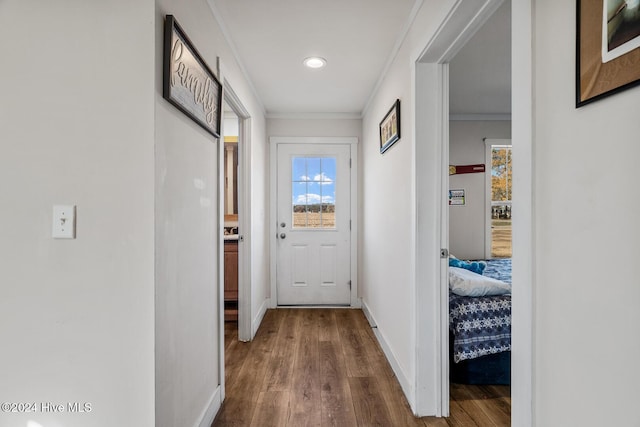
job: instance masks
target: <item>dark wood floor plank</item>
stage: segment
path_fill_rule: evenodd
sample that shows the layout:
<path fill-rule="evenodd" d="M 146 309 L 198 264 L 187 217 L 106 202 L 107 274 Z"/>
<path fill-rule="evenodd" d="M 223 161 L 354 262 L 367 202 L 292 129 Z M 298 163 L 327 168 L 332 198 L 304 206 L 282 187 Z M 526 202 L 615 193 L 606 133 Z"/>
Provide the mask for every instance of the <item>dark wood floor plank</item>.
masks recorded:
<path fill-rule="evenodd" d="M 450 388 L 450 393 L 451 397 L 469 416 L 473 420 L 480 426 L 496 426 L 496 420 L 492 419 L 491 415 L 486 411 L 482 400 L 474 398 L 472 393 L 478 388 L 474 386 L 462 387 L 457 384 L 452 384 Z"/>
<path fill-rule="evenodd" d="M 293 310 L 301 325 L 294 362 L 292 386 L 290 400 L 291 413 L 286 425 L 293 427 L 308 427 L 321 425 L 321 390 L 319 370 L 319 357 L 318 338 L 319 332 L 318 321 L 312 309 Z"/>
<path fill-rule="evenodd" d="M 319 345 L 321 366 L 320 369 L 322 405 L 321 416 L 321 423 L 323 427 L 356 426 L 356 421 L 352 396 L 347 378 L 344 357 L 338 343 L 331 341 L 320 341 Z"/>
<path fill-rule="evenodd" d="M 335 316 L 335 310 L 331 309 L 318 309 L 319 331 L 319 341 L 329 341 L 338 342 L 339 336 Z"/>
<path fill-rule="evenodd" d="M 289 406 L 290 396 L 288 391 L 267 391 L 260 393 L 252 421 L 249 427 L 281 427 L 286 425 L 286 421 L 289 416 L 290 408 Z"/>
<path fill-rule="evenodd" d="M 398 382 L 362 312 L 349 309 L 278 309 L 268 311 L 253 342 L 245 343 L 237 341 L 237 324 L 225 323 L 225 361 L 226 399 L 212 427 L 229 426 L 342 426 L 346 427 L 383 425 L 391 427 L 481 427 L 510 425 L 511 402 L 509 386 L 472 386 L 451 384 L 451 414 L 450 418 L 414 417 Z M 358 372 L 357 362 L 368 367 Z M 286 366 L 288 360 L 291 366 L 290 373 Z"/>
<path fill-rule="evenodd" d="M 372 373 L 368 365 L 359 330 L 362 326 L 353 316 L 354 312 L 362 314 L 361 310 L 343 309 L 339 309 L 335 311 L 336 322 L 346 363 L 348 377 L 370 377 Z"/>
<path fill-rule="evenodd" d="M 266 374 L 268 362 L 277 337 L 277 333 L 281 326 L 282 318 L 273 312 L 267 312 L 260 328 L 253 341 L 244 345 L 249 346 L 249 350 L 240 369 L 234 377 L 230 377 L 225 373 L 228 395 L 217 417 L 221 423 L 216 425 L 234 426 L 238 425 L 249 426 L 254 414 L 262 383 Z"/>
<path fill-rule="evenodd" d="M 268 367 L 263 390 L 268 391 L 287 391 L 291 389 L 292 373 L 299 335 L 304 333 L 301 329 L 300 318 L 296 316 L 290 311 L 285 311 L 283 316 L 282 325 L 278 333 L 276 343 Z"/>
<path fill-rule="evenodd" d="M 481 424 L 476 423 L 460 404 L 456 401 L 452 399 L 450 402 L 450 416 L 447 421 L 451 427 L 488 427 L 488 426 Z"/>
<path fill-rule="evenodd" d="M 510 426 L 510 409 L 505 408 L 505 403 L 501 401 L 499 397 L 495 398 L 484 387 L 475 385 L 467 386 L 462 386 L 458 384 L 452 384 L 451 389 L 451 395 L 470 415 L 475 421 L 483 420 L 487 425 L 502 426 Z M 481 411 L 483 415 L 478 414 L 476 411 Z M 486 421 L 482 418 L 486 416 Z"/>
<path fill-rule="evenodd" d="M 425 427 L 451 427 L 451 426 L 448 422 L 448 418 L 436 417 L 423 417 L 419 419 L 420 424 L 418 425 Z"/>
<path fill-rule="evenodd" d="M 425 425 L 418 418 L 414 417 L 408 402 L 400 385 L 374 335 L 370 332 L 369 328 L 359 330 L 361 336 L 367 359 L 371 370 L 376 373 L 380 392 L 384 400 L 388 405 L 390 416 L 396 425 L 409 427 Z"/>
<path fill-rule="evenodd" d="M 378 387 L 376 379 L 372 377 L 354 377 L 349 379 L 349 383 L 354 404 L 357 422 L 358 427 L 371 427 L 376 426 L 385 427 L 397 425 L 392 420 L 385 401 Z"/>

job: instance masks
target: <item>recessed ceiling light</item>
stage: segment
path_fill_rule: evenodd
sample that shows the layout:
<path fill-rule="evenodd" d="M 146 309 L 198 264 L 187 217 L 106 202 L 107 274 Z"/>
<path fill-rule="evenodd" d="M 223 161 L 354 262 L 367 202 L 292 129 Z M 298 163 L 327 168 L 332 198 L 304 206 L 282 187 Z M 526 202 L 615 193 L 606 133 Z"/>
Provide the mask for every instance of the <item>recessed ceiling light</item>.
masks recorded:
<path fill-rule="evenodd" d="M 305 65 L 306 66 L 310 68 L 321 68 L 325 66 L 327 61 L 323 58 L 319 57 L 308 57 L 303 61 Z"/>

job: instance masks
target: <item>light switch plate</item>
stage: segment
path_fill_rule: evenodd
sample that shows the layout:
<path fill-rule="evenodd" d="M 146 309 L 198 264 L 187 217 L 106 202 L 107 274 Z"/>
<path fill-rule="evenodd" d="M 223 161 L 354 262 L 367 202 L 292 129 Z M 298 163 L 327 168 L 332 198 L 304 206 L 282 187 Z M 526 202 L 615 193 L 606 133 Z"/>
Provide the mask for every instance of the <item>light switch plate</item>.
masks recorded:
<path fill-rule="evenodd" d="M 52 238 L 69 239 L 75 239 L 75 222 L 76 205 L 54 205 L 53 208 Z"/>

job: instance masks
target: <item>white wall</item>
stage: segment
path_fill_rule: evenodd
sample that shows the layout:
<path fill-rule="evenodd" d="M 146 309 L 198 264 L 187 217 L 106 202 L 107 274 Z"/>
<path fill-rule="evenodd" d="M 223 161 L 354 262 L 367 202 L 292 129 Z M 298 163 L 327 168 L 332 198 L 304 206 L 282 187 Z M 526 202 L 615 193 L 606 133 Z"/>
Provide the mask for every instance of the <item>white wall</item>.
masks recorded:
<path fill-rule="evenodd" d="M 358 119 L 338 119 L 324 119 L 320 118 L 296 119 L 268 118 L 267 123 L 267 134 L 269 137 L 294 136 L 303 136 L 350 137 L 356 136 L 361 140 L 362 128 L 362 120 Z"/>
<path fill-rule="evenodd" d="M 424 260 L 415 258 L 417 210 L 414 185 L 416 172 L 415 159 L 416 143 L 414 139 L 414 95 L 412 91 L 412 78 L 416 51 L 423 49 L 451 6 L 451 1 L 442 0 L 425 3 L 420 10 L 404 42 L 369 105 L 363 119 L 362 166 L 362 187 L 361 260 L 359 277 L 362 291 L 363 305 L 377 325 L 378 336 L 386 347 L 386 353 L 411 404 L 415 410 L 416 346 L 416 286 L 415 279 L 416 263 L 424 264 Z M 401 139 L 381 156 L 379 149 L 379 123 L 397 98 L 401 100 Z M 436 213 L 439 206 L 430 206 Z M 435 413 L 435 406 L 426 410 Z"/>
<path fill-rule="evenodd" d="M 2 207 L 0 231 L 0 332 L 3 344 L 0 353 L 0 400 L 11 402 L 91 403 L 91 412 L 82 414 L 42 412 L 23 414 L 0 412 L 0 426 L 25 426 L 30 421 L 46 427 L 154 425 L 154 201 L 154 116 L 153 80 L 154 68 L 154 1 L 85 2 L 76 0 L 40 1 L 3 0 L 0 4 L 0 51 L 4 52 L 0 74 L 3 85 L 0 107 L 0 147 L 0 198 Z M 77 204 L 77 239 L 71 240 L 51 239 L 52 204 Z"/>
<path fill-rule="evenodd" d="M 640 292 L 637 268 L 638 256 L 640 197 L 637 174 L 637 160 L 640 156 L 640 123 L 637 118 L 640 88 L 634 88 L 578 109 L 575 108 L 575 27 L 566 23 L 575 21 L 575 2 L 535 1 L 534 74 L 535 78 L 534 165 L 535 235 L 534 417 L 536 426 L 639 426 L 640 420 L 637 404 L 640 399 L 640 370 L 636 368 L 640 345 Z"/>
<path fill-rule="evenodd" d="M 219 359 L 219 327 L 220 323 L 218 281 L 219 220 L 218 203 L 218 141 L 202 129 L 193 121 L 162 98 L 162 54 L 164 19 L 165 14 L 173 14 L 210 67 L 215 70 L 216 48 L 205 42 L 213 39 L 210 28 L 214 21 L 206 4 L 195 2 L 181 5 L 188 13 L 172 2 L 157 1 L 155 90 L 156 98 L 156 420 L 156 426 L 198 425 L 209 406 L 216 405 L 214 396 L 220 384 Z"/>
<path fill-rule="evenodd" d="M 252 128 L 249 137 L 253 142 L 250 169 L 255 166 L 256 180 L 264 181 L 264 158 L 260 154 L 264 145 L 264 120 L 261 108 L 256 102 L 232 56 L 207 3 L 197 0 L 179 3 L 169 0 L 156 0 L 156 7 L 156 222 L 156 426 L 193 426 L 205 421 L 211 422 L 220 398 L 218 386 L 221 382 L 219 367 L 219 279 L 220 217 L 218 208 L 219 176 L 218 161 L 219 143 L 194 122 L 162 98 L 162 49 L 164 17 L 172 13 L 211 69 L 215 71 L 218 56 L 224 75 L 252 117 Z M 265 231 L 264 218 L 258 217 L 252 227 L 253 244 L 261 245 Z M 265 250 L 252 257 L 256 277 L 268 277 L 262 264 L 268 256 Z M 265 300 L 267 293 L 261 279 L 255 285 L 255 301 Z M 251 212 L 258 215 L 265 211 L 262 198 L 256 197 Z"/>
<path fill-rule="evenodd" d="M 485 213 L 486 187 L 486 174 L 490 174 L 491 165 L 487 165 L 486 173 L 478 173 L 455 175 L 449 177 L 449 189 L 465 189 L 465 206 L 449 206 L 449 248 L 451 253 L 461 259 L 485 259 L 486 219 Z M 510 121 L 450 121 L 450 127 L 449 164 L 454 165 L 485 164 L 485 145 L 484 138 L 509 139 L 511 136 Z"/>

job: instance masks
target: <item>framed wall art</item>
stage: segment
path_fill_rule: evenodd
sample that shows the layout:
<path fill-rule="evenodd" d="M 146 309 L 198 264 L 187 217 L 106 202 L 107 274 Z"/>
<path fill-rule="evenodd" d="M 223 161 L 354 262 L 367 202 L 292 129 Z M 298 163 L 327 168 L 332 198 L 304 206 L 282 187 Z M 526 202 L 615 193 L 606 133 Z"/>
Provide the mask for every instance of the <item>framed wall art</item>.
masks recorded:
<path fill-rule="evenodd" d="M 577 0 L 576 73 L 576 108 L 640 84 L 640 0 Z"/>
<path fill-rule="evenodd" d="M 400 101 L 398 98 L 394 104 L 384 117 L 379 126 L 380 138 L 380 153 L 383 153 L 390 148 L 393 144 L 399 140 L 401 136 L 400 115 Z"/>
<path fill-rule="evenodd" d="M 165 22 L 164 42 L 163 87 L 163 97 L 215 137 L 219 139 L 220 133 L 222 91 L 222 86 L 214 74 L 204 61 L 185 33 L 179 25 L 173 15 L 167 15 Z"/>

